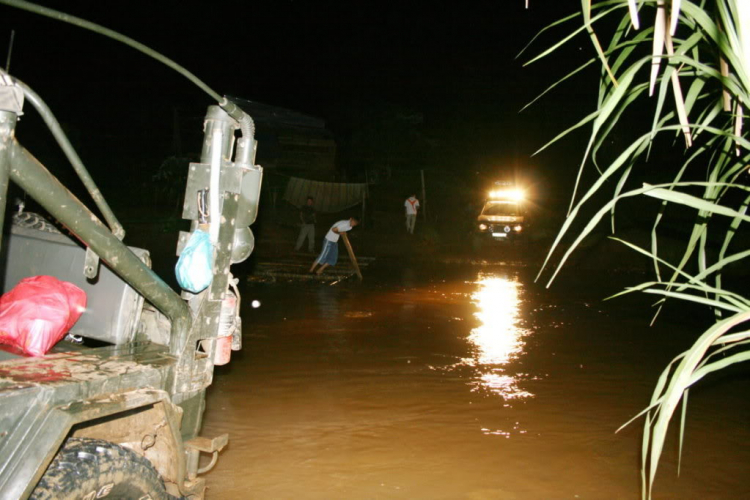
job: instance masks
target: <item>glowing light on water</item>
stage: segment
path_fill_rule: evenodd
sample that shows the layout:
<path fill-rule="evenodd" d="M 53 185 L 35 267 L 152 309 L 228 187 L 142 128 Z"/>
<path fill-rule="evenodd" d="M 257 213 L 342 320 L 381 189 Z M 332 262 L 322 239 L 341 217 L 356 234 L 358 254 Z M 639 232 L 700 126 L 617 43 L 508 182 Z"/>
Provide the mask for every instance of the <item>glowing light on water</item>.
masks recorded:
<path fill-rule="evenodd" d="M 478 363 L 483 365 L 492 364 L 506 364 L 512 359 L 516 358 L 523 349 L 522 333 L 518 326 L 519 303 L 518 282 L 499 277 L 485 277 L 476 283 L 481 287 L 471 296 L 479 310 L 474 316 L 482 323 L 473 330 L 469 339 L 476 347 L 478 351 Z"/>
<path fill-rule="evenodd" d="M 480 323 L 471 333 L 468 339 L 475 348 L 475 357 L 463 360 L 463 364 L 476 367 L 478 373 L 474 383 L 477 389 L 483 389 L 502 396 L 506 400 L 533 397 L 533 394 L 520 388 L 518 384 L 518 376 L 506 372 L 503 366 L 518 358 L 523 353 L 525 346 L 524 336 L 528 333 L 519 326 L 520 283 L 515 279 L 489 275 L 480 275 L 477 282 L 478 288 L 471 297 L 478 310 L 475 314 Z"/>
<path fill-rule="evenodd" d="M 520 399 L 534 396 L 532 394 L 519 388 L 515 377 L 507 375 L 489 372 L 480 376 L 480 379 L 483 386 L 493 392 L 503 395 L 505 399 Z"/>

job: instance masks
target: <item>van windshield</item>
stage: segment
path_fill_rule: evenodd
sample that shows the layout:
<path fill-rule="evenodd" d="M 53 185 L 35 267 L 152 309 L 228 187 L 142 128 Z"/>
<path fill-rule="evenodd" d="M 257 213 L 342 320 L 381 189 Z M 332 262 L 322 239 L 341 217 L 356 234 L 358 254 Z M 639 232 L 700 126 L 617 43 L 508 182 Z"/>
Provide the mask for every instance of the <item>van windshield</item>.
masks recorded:
<path fill-rule="evenodd" d="M 486 204 L 481 214 L 481 215 L 494 216 L 516 216 L 520 214 L 518 203 L 514 202 L 491 202 Z"/>

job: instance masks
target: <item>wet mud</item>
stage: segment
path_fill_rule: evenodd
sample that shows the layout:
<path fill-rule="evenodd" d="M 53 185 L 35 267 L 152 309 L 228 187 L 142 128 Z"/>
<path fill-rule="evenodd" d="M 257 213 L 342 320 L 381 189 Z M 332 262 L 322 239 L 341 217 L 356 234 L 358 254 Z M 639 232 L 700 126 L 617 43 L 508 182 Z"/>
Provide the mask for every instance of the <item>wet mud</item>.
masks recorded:
<path fill-rule="evenodd" d="M 592 286 L 570 278 L 549 290 L 533 283 L 533 270 L 524 266 L 445 264 L 372 267 L 362 284 L 346 281 L 334 286 L 312 282 L 246 283 L 243 292 L 244 346 L 227 367 L 218 368 L 208 398 L 204 434 L 230 432 L 230 443 L 208 478 L 208 498 L 307 499 L 423 498 L 470 499 L 640 498 L 641 420 L 617 434 L 614 430 L 645 407 L 661 369 L 700 333 L 700 321 L 674 314 L 649 327 L 649 310 L 631 300 L 603 304 L 600 299 L 614 291 L 609 276 Z M 750 496 L 750 487 L 744 476 L 750 457 L 747 441 L 750 409 L 746 396 L 750 382 L 741 369 L 708 381 L 691 391 L 681 472 L 677 478 L 677 434 L 670 435 L 656 482 L 655 498 L 741 498 Z M 258 310 L 249 306 L 252 300 L 261 301 Z"/>

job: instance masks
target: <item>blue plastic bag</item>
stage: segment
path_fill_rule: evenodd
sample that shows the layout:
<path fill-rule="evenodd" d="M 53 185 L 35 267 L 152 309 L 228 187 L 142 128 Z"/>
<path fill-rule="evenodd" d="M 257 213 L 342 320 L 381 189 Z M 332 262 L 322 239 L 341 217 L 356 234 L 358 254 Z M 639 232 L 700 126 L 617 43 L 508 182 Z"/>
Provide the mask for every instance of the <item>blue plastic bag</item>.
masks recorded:
<path fill-rule="evenodd" d="M 213 277 L 213 247 L 208 233 L 197 228 L 193 233 L 184 248 L 179 258 L 175 268 L 177 280 L 180 286 L 187 291 L 194 293 L 199 293 L 209 286 Z"/>

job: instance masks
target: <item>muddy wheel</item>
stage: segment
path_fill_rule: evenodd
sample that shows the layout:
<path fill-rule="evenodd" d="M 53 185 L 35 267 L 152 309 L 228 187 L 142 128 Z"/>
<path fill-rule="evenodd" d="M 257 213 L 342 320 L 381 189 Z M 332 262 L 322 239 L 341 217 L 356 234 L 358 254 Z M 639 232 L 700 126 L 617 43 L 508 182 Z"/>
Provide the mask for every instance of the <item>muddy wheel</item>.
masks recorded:
<path fill-rule="evenodd" d="M 158 500 L 175 498 L 166 492 L 163 482 L 158 473 L 147 459 L 126 448 L 101 440 L 82 438 L 70 438 L 58 453 L 43 476 L 30 498 L 36 500 L 61 499 L 78 499 L 85 500 L 99 498 Z"/>

